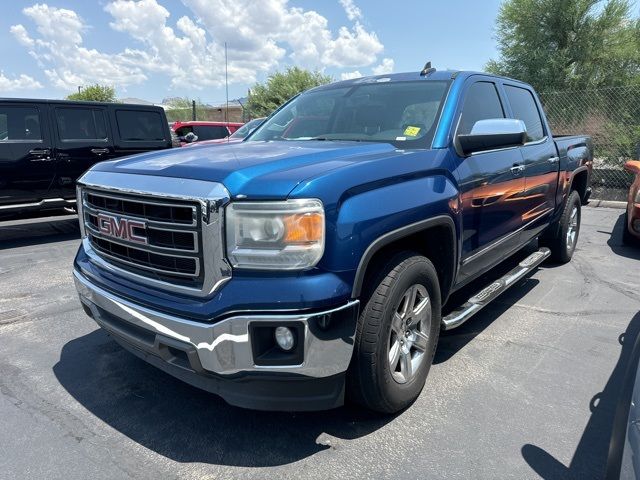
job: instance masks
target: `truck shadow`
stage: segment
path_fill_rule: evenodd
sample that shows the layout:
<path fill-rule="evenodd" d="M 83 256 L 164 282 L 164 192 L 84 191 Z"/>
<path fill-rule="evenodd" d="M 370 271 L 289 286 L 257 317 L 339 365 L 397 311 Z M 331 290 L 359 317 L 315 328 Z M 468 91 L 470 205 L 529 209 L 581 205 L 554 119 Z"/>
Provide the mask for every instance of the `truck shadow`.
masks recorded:
<path fill-rule="evenodd" d="M 617 362 L 603 390 L 593 396 L 589 404 L 591 414 L 569 465 L 567 467 L 549 453 L 538 446 L 527 444 L 522 447 L 521 452 L 524 459 L 535 472 L 544 479 L 589 478 L 618 478 L 630 401 L 640 354 L 640 312 L 635 315 L 619 338 L 622 348 Z"/>
<path fill-rule="evenodd" d="M 327 449 L 335 448 L 336 440 L 326 435 L 348 440 L 368 435 L 393 420 L 394 416 L 381 416 L 348 406 L 331 411 L 312 413 L 287 413 L 251 411 L 230 406 L 218 397 L 190 386 L 156 369 L 123 350 L 101 329 L 71 341 L 63 347 L 59 361 L 52 369 L 59 382 L 80 404 L 107 424 L 141 445 L 177 462 L 200 462 L 233 466 L 255 467 L 274 466 L 288 464 Z"/>
<path fill-rule="evenodd" d="M 488 327 L 492 322 L 503 314 L 539 284 L 539 280 L 527 276 L 514 285 L 461 326 L 450 331 L 442 331 L 434 358 L 434 365 L 447 361 Z M 452 295 L 444 309 L 444 314 L 448 313 L 454 306 L 462 304 L 479 291 L 508 272 L 535 249 L 533 245 L 498 266 L 488 273 Z M 546 268 L 544 264 L 539 268 Z M 535 274 L 535 269 L 531 274 Z"/>
<path fill-rule="evenodd" d="M 0 250 L 35 245 L 51 243 L 76 239 L 80 239 L 80 233 L 77 216 L 72 216 L 66 215 L 41 218 L 25 219 L 6 221 L 0 221 Z"/>
<path fill-rule="evenodd" d="M 640 260 L 640 241 L 637 242 L 637 245 L 625 245 L 622 241 L 622 237 L 624 229 L 627 228 L 625 221 L 625 215 L 623 211 L 618 218 L 607 241 L 607 245 L 611 248 L 612 252 L 620 256 L 637 260 Z M 601 232 L 605 234 L 609 232 Z"/>

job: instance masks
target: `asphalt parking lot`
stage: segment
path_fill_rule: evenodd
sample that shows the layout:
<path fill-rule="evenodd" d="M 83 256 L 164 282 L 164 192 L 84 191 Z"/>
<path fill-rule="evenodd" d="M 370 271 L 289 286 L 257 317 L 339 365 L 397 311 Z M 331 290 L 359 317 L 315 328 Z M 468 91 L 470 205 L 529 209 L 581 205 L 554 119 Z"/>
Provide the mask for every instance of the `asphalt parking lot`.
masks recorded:
<path fill-rule="evenodd" d="M 634 339 L 640 334 L 638 265 L 640 250 L 621 246 L 622 210 L 585 207 L 578 249 L 571 264 L 562 266 L 544 265 L 459 329 L 442 336 L 427 385 L 415 405 L 394 417 L 377 417 L 352 407 L 312 414 L 261 413 L 232 408 L 216 397 L 181 383 L 122 350 L 82 312 L 72 283 L 71 264 L 80 239 L 75 216 L 0 222 L 0 478 L 95 478 L 321 478 L 602 478 L 614 412 Z"/>

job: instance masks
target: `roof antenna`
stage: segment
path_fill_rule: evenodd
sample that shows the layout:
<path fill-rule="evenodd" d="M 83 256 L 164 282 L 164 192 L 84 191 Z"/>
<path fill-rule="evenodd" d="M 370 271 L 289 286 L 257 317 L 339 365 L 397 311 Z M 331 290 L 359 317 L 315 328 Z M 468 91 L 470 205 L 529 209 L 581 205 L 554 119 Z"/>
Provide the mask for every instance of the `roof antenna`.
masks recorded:
<path fill-rule="evenodd" d="M 424 67 L 420 73 L 420 76 L 426 76 L 436 71 L 436 69 L 431 66 L 431 61 L 430 61 L 426 63 Z"/>

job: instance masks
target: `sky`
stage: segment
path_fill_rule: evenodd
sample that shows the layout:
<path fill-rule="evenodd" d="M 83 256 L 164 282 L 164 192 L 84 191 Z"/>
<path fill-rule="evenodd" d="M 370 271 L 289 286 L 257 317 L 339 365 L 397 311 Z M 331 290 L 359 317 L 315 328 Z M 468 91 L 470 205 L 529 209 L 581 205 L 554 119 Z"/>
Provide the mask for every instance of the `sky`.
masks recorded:
<path fill-rule="evenodd" d="M 271 73 L 293 66 L 322 71 L 337 80 L 366 75 L 420 70 L 429 59 L 437 69 L 482 70 L 488 60 L 497 56 L 493 27 L 501 0 L 398 0 L 394 2 L 375 0 L 52 0 L 46 1 L 4 0 L 0 25 L 0 97 L 62 98 L 83 86 L 98 83 L 114 86 L 119 98 L 134 97 L 160 103 L 164 98 L 176 96 L 194 98 L 213 104 L 225 102 L 224 42 L 227 42 L 229 98 L 244 97 L 251 86 L 266 79 Z"/>

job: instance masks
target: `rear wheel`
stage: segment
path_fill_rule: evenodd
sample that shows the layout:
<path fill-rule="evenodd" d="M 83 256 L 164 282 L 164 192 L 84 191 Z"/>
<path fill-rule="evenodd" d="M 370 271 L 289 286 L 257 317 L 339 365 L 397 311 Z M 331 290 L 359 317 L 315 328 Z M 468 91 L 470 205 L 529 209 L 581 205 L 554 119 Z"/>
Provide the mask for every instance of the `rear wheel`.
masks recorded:
<path fill-rule="evenodd" d="M 440 328 L 440 291 L 437 275 L 433 264 L 425 257 L 409 252 L 395 255 L 365 286 L 366 298 L 357 326 L 353 360 L 348 373 L 347 381 L 350 398 L 373 410 L 388 413 L 394 413 L 406 407 L 418 397 L 425 383 L 433 358 Z"/>
<path fill-rule="evenodd" d="M 576 247 L 580 229 L 581 217 L 581 201 L 580 196 L 577 191 L 572 191 L 567 200 L 562 213 L 556 225 L 551 227 L 549 231 L 539 240 L 541 244 L 550 248 L 551 252 L 551 258 L 558 263 L 566 263 L 570 261 L 574 252 Z"/>

